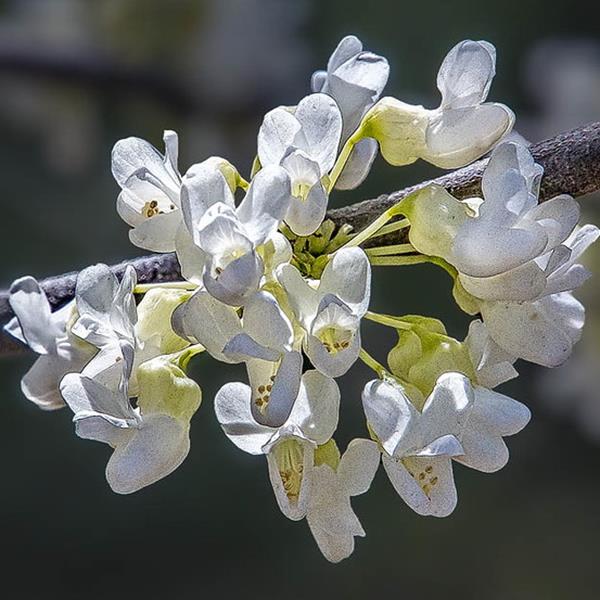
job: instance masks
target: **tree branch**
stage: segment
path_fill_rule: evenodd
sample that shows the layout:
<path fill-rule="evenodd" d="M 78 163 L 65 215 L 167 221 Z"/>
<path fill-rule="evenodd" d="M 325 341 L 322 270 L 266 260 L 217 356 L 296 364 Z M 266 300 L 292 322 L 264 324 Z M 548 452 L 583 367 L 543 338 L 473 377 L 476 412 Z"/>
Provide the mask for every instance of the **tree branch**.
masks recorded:
<path fill-rule="evenodd" d="M 600 190 L 600 122 L 596 122 L 531 146 L 531 151 L 535 159 L 545 170 L 541 185 L 540 202 L 560 194 L 569 194 L 576 197 Z M 407 195 L 432 183 L 445 187 L 451 194 L 460 199 L 480 195 L 481 175 L 488 159 L 484 159 L 462 169 L 446 174 L 439 178 L 342 208 L 330 210 L 327 216 L 339 226 L 346 223 L 359 230 L 371 222 L 384 211 Z M 140 283 L 164 282 L 181 279 L 178 263 L 174 253 L 151 255 L 124 262 L 111 268 L 120 277 L 129 263 L 135 267 Z M 45 279 L 40 282 L 54 308 L 73 298 L 77 273 L 74 272 Z M 8 302 L 8 292 L 4 291 L 0 293 L 0 327 L 8 322 L 13 315 Z M 3 332 L 0 336 L 0 355 L 25 349 L 22 345 L 14 341 Z M 405 242 L 406 229 L 377 239 L 378 246 Z"/>

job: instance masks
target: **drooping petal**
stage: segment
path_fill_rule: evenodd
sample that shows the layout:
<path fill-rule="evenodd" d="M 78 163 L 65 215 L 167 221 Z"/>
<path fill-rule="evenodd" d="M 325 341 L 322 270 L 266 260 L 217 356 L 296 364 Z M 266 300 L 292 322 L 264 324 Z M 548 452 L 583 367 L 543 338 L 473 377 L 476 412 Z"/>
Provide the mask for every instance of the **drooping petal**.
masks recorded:
<path fill-rule="evenodd" d="M 449 457 L 421 458 L 413 457 L 399 460 L 383 455 L 383 465 L 394 488 L 403 500 L 418 514 L 425 516 L 445 517 L 452 513 L 457 503 L 457 494 L 452 471 L 452 461 Z"/>
<path fill-rule="evenodd" d="M 483 302 L 481 308 L 483 319 L 494 341 L 511 355 L 548 367 L 554 367 L 563 363 L 571 353 L 573 346 L 580 338 L 584 320 L 584 308 L 569 292 L 564 292 L 545 297 L 533 302 L 514 303 L 508 302 Z"/>
<path fill-rule="evenodd" d="M 305 351 L 315 368 L 327 376 L 336 378 L 341 376 L 347 372 L 357 360 L 361 349 L 361 343 L 360 332 L 356 331 L 352 336 L 348 347 L 336 352 L 329 352 L 321 340 L 313 335 L 309 335 L 306 339 Z"/>
<path fill-rule="evenodd" d="M 312 474 L 314 459 L 314 448 L 312 444 L 293 438 L 284 440 L 270 450 L 267 457 L 269 476 L 278 506 L 284 515 L 291 520 L 300 520 L 306 516 L 307 510 L 312 488 Z M 286 484 L 288 486 L 295 476 L 297 480 L 292 489 L 286 489 Z M 281 447 L 285 443 L 285 450 Z"/>
<path fill-rule="evenodd" d="M 45 293 L 37 281 L 32 277 L 27 276 L 14 281 L 9 292 L 9 303 L 16 317 L 17 321 L 13 321 L 7 332 L 28 344 L 33 351 L 39 354 L 47 354 L 55 352 L 57 338 L 65 333 L 53 319 L 50 306 Z M 18 322 L 18 330 L 16 326 Z"/>
<path fill-rule="evenodd" d="M 323 375 L 314 369 L 304 373 L 298 397 L 289 418 L 289 422 L 297 425 L 308 439 L 318 445 L 323 444 L 331 438 L 337 427 L 339 415 L 340 392 L 336 382 L 332 379 Z"/>
<path fill-rule="evenodd" d="M 349 190 L 354 189 L 363 183 L 370 171 L 378 152 L 378 144 L 374 139 L 366 138 L 360 141 L 355 147 L 348 160 L 341 174 L 336 183 L 335 188 L 341 190 Z"/>
<path fill-rule="evenodd" d="M 255 455 L 263 454 L 263 448 L 275 433 L 275 429 L 260 424 L 255 421 L 250 411 L 251 397 L 251 390 L 249 386 L 238 382 L 232 382 L 224 385 L 217 393 L 215 399 L 215 410 L 217 418 L 224 432 L 235 445 L 244 451 Z"/>
<path fill-rule="evenodd" d="M 272 165 L 267 165 L 258 172 L 252 181 L 246 195 L 237 210 L 237 214 L 255 244 L 260 245 L 273 236 L 287 212 L 291 196 L 291 187 L 290 178 L 286 170 L 280 167 Z"/>
<path fill-rule="evenodd" d="M 191 297 L 185 305 L 184 312 L 179 312 L 179 322 L 182 329 L 178 333 L 193 337 L 198 343 L 202 344 L 212 356 L 224 362 L 233 362 L 224 355 L 223 351 L 228 342 L 235 336 L 242 333 L 242 326 L 236 310 L 232 307 L 224 304 L 205 291 L 199 290 Z"/>
<path fill-rule="evenodd" d="M 190 444 L 189 437 L 189 425 L 164 414 L 154 414 L 145 418 L 140 428 L 123 443 L 117 445 L 107 465 L 106 472 L 107 481 L 114 492 L 121 494 L 127 494 L 135 492 L 162 479 L 174 471 L 185 459 L 189 451 Z"/>
<path fill-rule="evenodd" d="M 371 270 L 368 258 L 363 250 L 356 247 L 344 248 L 336 252 L 325 268 L 321 277 L 319 292 L 322 296 L 329 294 L 335 295 L 347 305 L 357 317 L 362 317 L 368 309 L 371 287 Z"/>
<path fill-rule="evenodd" d="M 268 348 L 275 349 L 281 351 L 290 349 L 293 341 L 293 329 L 290 321 L 283 311 L 274 297 L 268 292 L 260 291 L 250 298 L 244 307 L 243 320 L 244 331 L 260 344 Z"/>
<path fill-rule="evenodd" d="M 301 390 L 301 383 L 303 359 L 299 352 L 284 352 L 279 363 L 257 359 L 249 360 L 247 366 L 253 394 L 252 413 L 257 422 L 273 427 L 279 427 L 285 423 L 298 400 L 298 395 Z"/>
<path fill-rule="evenodd" d="M 380 460 L 380 452 L 375 442 L 371 440 L 361 439 L 354 439 L 349 443 L 347 448 L 341 458 L 337 471 L 338 476 L 342 484 L 349 495 L 353 496 L 365 493 L 369 488 L 379 466 Z"/>
<path fill-rule="evenodd" d="M 277 271 L 277 278 L 286 291 L 289 301 L 296 316 L 302 325 L 307 329 L 316 313 L 319 302 L 319 293 L 310 286 L 307 281 L 301 274 L 296 267 L 290 264 L 284 264 L 279 267 Z"/>
<path fill-rule="evenodd" d="M 206 269 L 203 278 L 203 282 L 208 292 L 221 301 L 232 306 L 242 306 L 258 289 L 261 278 L 264 272 L 263 262 L 256 252 L 252 251 L 229 263 L 218 276 L 214 277 Z"/>
<path fill-rule="evenodd" d="M 397 449 L 413 447 L 417 441 L 419 413 L 407 397 L 400 385 L 392 381 L 372 380 L 365 385 L 362 394 L 362 400 L 364 412 L 370 427 L 387 453 L 393 455 Z"/>
<path fill-rule="evenodd" d="M 60 381 L 67 372 L 76 371 L 84 365 L 69 361 L 54 355 L 42 355 L 37 359 L 29 370 L 23 377 L 21 381 L 21 389 L 26 398 L 44 410 L 55 410 L 64 407 L 65 403 L 59 390 Z"/>
<path fill-rule="evenodd" d="M 505 135 L 510 131 L 514 122 L 514 113 L 503 104 L 487 103 L 476 106 L 441 111 L 431 118 L 427 129 L 426 140 L 426 148 L 422 155 L 423 159 L 439 167 L 447 169 L 462 167 L 477 159 L 487 152 Z"/>
<path fill-rule="evenodd" d="M 297 235 L 302 236 L 306 236 L 310 235 L 316 231 L 322 223 L 325 217 L 328 203 L 328 195 L 322 183 L 319 181 L 311 187 L 306 199 L 296 198 L 291 198 L 285 217 L 285 221 L 293 232 Z"/>
<path fill-rule="evenodd" d="M 154 252 L 158 252 L 163 253 L 175 251 L 175 240 L 181 221 L 181 214 L 177 209 L 173 211 L 155 215 L 144 220 L 129 232 L 129 240 L 136 246 Z"/>
<path fill-rule="evenodd" d="M 187 280 L 198 285 L 202 284 L 202 279 L 204 271 L 208 258 L 205 252 L 194 243 L 192 237 L 184 223 L 181 223 L 176 234 L 175 241 L 175 250 L 181 269 L 182 276 Z"/>
<path fill-rule="evenodd" d="M 494 472 L 502 468 L 508 462 L 509 454 L 503 436 L 512 435 L 519 432 L 528 422 L 531 415 L 526 406 L 509 397 L 478 386 L 475 390 L 475 398 L 474 407 L 467 427 L 461 437 L 461 444 L 464 450 L 464 455 L 456 457 L 456 460 L 469 467 L 484 472 Z"/>

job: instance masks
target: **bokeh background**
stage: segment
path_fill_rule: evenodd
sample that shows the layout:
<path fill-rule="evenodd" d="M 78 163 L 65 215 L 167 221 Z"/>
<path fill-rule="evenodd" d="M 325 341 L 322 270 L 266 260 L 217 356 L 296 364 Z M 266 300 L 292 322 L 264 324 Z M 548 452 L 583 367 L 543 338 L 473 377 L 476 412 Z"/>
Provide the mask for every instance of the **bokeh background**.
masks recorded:
<path fill-rule="evenodd" d="M 162 482 L 129 497 L 112 494 L 102 475 L 110 449 L 75 437 L 68 412 L 43 413 L 20 397 L 19 380 L 32 361 L 31 355 L 0 359 L 0 442 L 2 450 L 0 595 L 9 599 L 260 598 L 453 598 L 495 600 L 597 598 L 598 542 L 600 535 L 600 283 L 599 251 L 588 260 L 597 277 L 581 292 L 589 308 L 589 327 L 570 364 L 549 373 L 521 364 L 522 377 L 504 388 L 530 406 L 535 418 L 525 431 L 510 441 L 512 461 L 493 477 L 456 466 L 460 503 L 453 516 L 443 520 L 418 517 L 397 497 L 381 471 L 369 493 L 353 502 L 367 532 L 350 559 L 335 567 L 323 560 L 304 522 L 292 523 L 279 514 L 269 485 L 264 460 L 240 453 L 222 434 L 213 416 L 212 399 L 220 385 L 240 373 L 201 357 L 192 370 L 204 389 L 204 404 L 192 422 L 192 451 L 182 467 Z M 388 57 L 393 70 L 386 92 L 410 102 L 436 106 L 435 75 L 448 48 L 465 38 L 490 40 L 498 49 L 498 72 L 491 96 L 516 110 L 518 132 L 533 142 L 600 117 L 600 24 L 591 2 L 556 0 L 418 2 L 338 0 L 4 0 L 0 2 L 0 288 L 24 273 L 41 277 L 141 254 L 127 241 L 127 228 L 113 210 L 117 189 L 110 175 L 110 148 L 117 139 L 136 134 L 160 146 L 163 128 L 180 132 L 182 170 L 212 154 L 222 154 L 248 173 L 254 154 L 256 133 L 265 111 L 279 104 L 294 104 L 308 92 L 311 71 L 322 67 L 341 36 L 356 33 L 368 48 Z M 443 318 L 452 334 L 463 338 L 468 320 L 454 307 L 446 274 L 429 267 L 376 270 L 373 308 L 396 314 L 416 312 Z M 394 170 L 379 160 L 361 190 L 337 194 L 331 201 L 337 206 L 399 188 L 437 174 L 425 164 Z M 359 393 L 370 372 L 358 365 L 342 379 L 343 401 L 338 443 L 365 434 Z M 365 328 L 366 347 L 382 360 L 394 338 L 374 326 Z M 593 198 L 583 199 L 588 220 L 600 222 Z"/>

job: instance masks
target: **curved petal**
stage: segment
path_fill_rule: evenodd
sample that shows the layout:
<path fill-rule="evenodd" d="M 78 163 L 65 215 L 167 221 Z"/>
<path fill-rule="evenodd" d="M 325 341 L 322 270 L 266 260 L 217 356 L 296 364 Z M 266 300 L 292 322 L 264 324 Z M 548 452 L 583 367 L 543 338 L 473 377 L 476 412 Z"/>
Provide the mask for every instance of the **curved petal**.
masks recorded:
<path fill-rule="evenodd" d="M 164 253 L 174 251 L 176 247 L 175 240 L 181 221 L 181 212 L 177 209 L 170 212 L 159 214 L 145 219 L 135 226 L 129 233 L 129 240 L 136 246 L 151 251 Z"/>
<path fill-rule="evenodd" d="M 277 107 L 266 114 L 258 134 L 258 157 L 262 166 L 273 165 L 279 165 L 288 151 L 295 143 L 296 138 L 301 129 L 301 125 L 293 114 L 286 107 Z"/>
<path fill-rule="evenodd" d="M 162 479 L 171 473 L 183 462 L 187 455 L 190 447 L 189 432 L 189 425 L 164 414 L 153 414 L 145 418 L 141 427 L 123 443 L 117 445 L 106 467 L 106 478 L 112 490 L 120 494 L 127 494 L 135 492 Z"/>
<path fill-rule="evenodd" d="M 175 239 L 175 249 L 180 266 L 182 275 L 185 279 L 198 285 L 202 283 L 202 279 L 206 263 L 208 259 L 207 254 L 195 244 L 191 235 L 184 224 L 180 223 Z"/>
<path fill-rule="evenodd" d="M 226 435 L 235 445 L 244 451 L 256 455 L 263 454 L 263 448 L 275 433 L 275 429 L 257 423 L 252 416 L 250 408 L 251 400 L 251 388 L 243 383 L 235 382 L 226 384 L 217 392 L 215 399 L 215 410 L 217 419 Z"/>
<path fill-rule="evenodd" d="M 489 103 L 476 106 L 447 110 L 434 113 L 427 128 L 426 141 L 426 148 L 421 158 L 437 166 L 445 169 L 462 167 L 485 154 L 512 128 L 514 121 L 514 115 L 511 110 L 502 104 Z"/>
<path fill-rule="evenodd" d="M 481 309 L 483 319 L 494 341 L 507 352 L 512 355 L 543 366 L 554 367 L 563 363 L 571 353 L 573 346 L 580 338 L 584 320 L 584 308 L 570 293 L 564 292 L 541 298 L 534 302 L 513 303 L 507 302 L 482 302 Z"/>
<path fill-rule="evenodd" d="M 335 188 L 341 190 L 349 190 L 354 189 L 360 185 L 366 178 L 378 153 L 378 145 L 375 139 L 365 138 L 360 141 L 355 147 L 350 156 L 342 172 L 335 185 Z"/>
<path fill-rule="evenodd" d="M 460 108 L 474 106 L 486 100 L 495 72 L 495 64 L 496 54 L 494 46 L 484 41 L 465 40 L 452 48 L 442 63 L 437 78 L 437 86 L 442 95 L 442 107 Z"/>
<path fill-rule="evenodd" d="M 337 427 L 339 415 L 340 393 L 338 386 L 334 380 L 321 374 L 315 370 L 305 371 L 302 377 L 302 383 L 298 397 L 289 418 L 289 422 L 297 425 L 308 439 L 318 445 L 323 444 L 331 438 Z"/>
<path fill-rule="evenodd" d="M 367 492 L 379 466 L 381 454 L 376 443 L 372 440 L 360 439 L 354 439 L 349 444 L 346 450 L 342 456 L 337 471 L 340 481 L 349 495 L 353 496 L 362 494 Z"/>
<path fill-rule="evenodd" d="M 361 341 L 360 332 L 357 331 L 352 337 L 348 347 L 339 351 L 330 353 L 326 348 L 322 341 L 313 335 L 309 334 L 306 339 L 305 352 L 315 368 L 325 375 L 335 378 L 342 376 L 351 368 L 358 358 L 361 347 Z"/>
<path fill-rule="evenodd" d="M 387 453 L 392 456 L 398 447 L 409 448 L 417 444 L 419 414 L 404 392 L 401 386 L 395 382 L 391 381 L 372 380 L 365 385 L 362 394 L 362 404 L 368 424 Z"/>
<path fill-rule="evenodd" d="M 251 183 L 246 195 L 237 209 L 237 215 L 244 225 L 255 244 L 259 245 L 274 235 L 280 223 L 283 219 L 287 211 L 291 196 L 291 187 L 290 178 L 286 170 L 281 167 L 268 164 L 257 173 Z"/>
<path fill-rule="evenodd" d="M 242 332 L 242 325 L 235 309 L 219 301 L 206 291 L 199 290 L 185 303 L 185 310 L 183 314 L 179 314 L 181 326 L 186 337 L 191 336 L 204 346 L 212 356 L 223 362 L 232 362 L 223 352 L 224 348 L 231 339 Z"/>
<path fill-rule="evenodd" d="M 59 385 L 62 378 L 68 371 L 76 371 L 84 365 L 71 364 L 71 362 L 52 355 L 41 355 L 34 363 L 21 380 L 21 388 L 23 393 L 27 399 L 33 402 L 43 410 L 55 410 L 64 407 L 65 403 L 59 390 Z"/>
<path fill-rule="evenodd" d="M 18 339 L 28 344 L 33 351 L 39 354 L 55 353 L 57 338 L 65 333 L 59 325 L 53 319 L 50 305 L 45 293 L 39 284 L 33 277 L 27 276 L 14 281 L 10 288 L 8 301 L 18 321 L 19 331 L 14 320 L 8 331 Z"/>
<path fill-rule="evenodd" d="M 328 195 L 322 183 L 319 181 L 311 187 L 306 199 L 294 197 L 290 199 L 285 217 L 285 221 L 293 232 L 297 235 L 302 236 L 306 236 L 310 235 L 316 231 L 322 223 L 325 217 L 328 203 Z"/>
<path fill-rule="evenodd" d="M 363 250 L 356 247 L 344 248 L 337 251 L 324 269 L 319 286 L 319 292 L 321 296 L 328 294 L 335 295 L 347 305 L 357 317 L 362 317 L 368 309 L 371 287 L 371 270 L 368 258 Z"/>
<path fill-rule="evenodd" d="M 306 151 L 310 158 L 316 161 L 321 169 L 321 175 L 325 175 L 332 169 L 336 159 L 342 128 L 342 117 L 336 102 L 326 94 L 319 93 L 309 95 L 301 100 L 296 108 L 295 117 L 301 126 L 305 144 L 299 144 L 300 148 Z"/>
<path fill-rule="evenodd" d="M 292 324 L 279 305 L 276 299 L 268 292 L 260 291 L 251 297 L 244 306 L 243 321 L 244 331 L 260 344 L 268 348 L 279 350 L 290 350 L 294 337 Z"/>
<path fill-rule="evenodd" d="M 285 264 L 277 269 L 277 278 L 285 290 L 295 315 L 304 328 L 308 328 L 317 311 L 319 303 L 319 293 L 311 287 L 298 270 L 297 268 L 290 264 Z"/>
<path fill-rule="evenodd" d="M 398 460 L 383 455 L 383 465 L 394 488 L 403 500 L 418 514 L 425 516 L 445 517 L 452 513 L 457 503 L 457 494 L 452 471 L 452 462 L 450 458 L 409 458 Z"/>

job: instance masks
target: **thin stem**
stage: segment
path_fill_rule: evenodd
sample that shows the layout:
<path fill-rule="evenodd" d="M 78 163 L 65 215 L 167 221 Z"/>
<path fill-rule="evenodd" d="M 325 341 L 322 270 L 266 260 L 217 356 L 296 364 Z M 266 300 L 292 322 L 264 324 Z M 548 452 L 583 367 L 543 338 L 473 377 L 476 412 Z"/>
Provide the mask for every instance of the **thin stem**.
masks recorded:
<path fill-rule="evenodd" d="M 360 128 L 355 131 L 353 135 L 348 138 L 341 151 L 332 170 L 329 175 L 328 194 L 332 191 L 349 159 L 354 148 L 360 139 Z"/>
<path fill-rule="evenodd" d="M 178 281 L 176 282 L 163 282 L 157 283 L 139 284 L 135 286 L 134 293 L 137 294 L 143 294 L 153 289 L 173 289 L 186 290 L 193 291 L 197 289 L 197 285 L 187 281 Z"/>
<path fill-rule="evenodd" d="M 404 218 L 394 223 L 390 223 L 384 226 L 376 233 L 372 237 L 372 238 L 381 236 L 386 235 L 405 228 L 409 227 L 410 223 L 408 219 Z"/>
<path fill-rule="evenodd" d="M 399 317 L 395 317 L 372 312 L 368 311 L 363 317 L 367 319 L 379 324 L 390 327 L 396 329 L 404 329 L 408 330 L 412 329 L 412 325 L 404 321 Z"/>
<path fill-rule="evenodd" d="M 387 246 L 373 247 L 368 248 L 364 251 L 370 256 L 381 256 L 403 254 L 417 252 L 413 245 L 409 243 L 405 243 L 403 244 L 399 244 Z"/>
<path fill-rule="evenodd" d="M 362 347 L 360 351 L 359 357 L 368 367 L 375 371 L 380 378 L 389 374 L 388 370 L 380 363 L 374 358 Z"/>
<path fill-rule="evenodd" d="M 409 256 L 369 256 L 369 260 L 372 266 L 399 266 L 420 264 L 430 262 L 434 262 L 430 260 L 431 257 L 423 255 L 411 255 Z"/>

